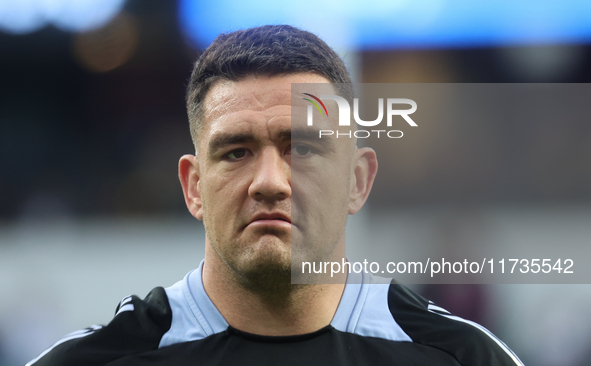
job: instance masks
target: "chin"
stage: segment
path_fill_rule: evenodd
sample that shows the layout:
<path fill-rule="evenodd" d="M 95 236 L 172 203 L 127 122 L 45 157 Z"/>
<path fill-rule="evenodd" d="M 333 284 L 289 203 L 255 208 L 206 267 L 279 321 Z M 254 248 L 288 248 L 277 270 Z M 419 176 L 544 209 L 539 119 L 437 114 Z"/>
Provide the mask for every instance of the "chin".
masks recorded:
<path fill-rule="evenodd" d="M 254 269 L 261 268 L 282 268 L 286 265 L 289 267 L 291 260 L 291 236 L 280 233 L 270 232 L 266 230 L 265 232 L 257 232 L 254 237 L 249 239 L 242 256 L 241 261 L 245 266 Z"/>
<path fill-rule="evenodd" d="M 276 243 L 270 247 L 267 245 L 257 246 L 258 250 L 242 258 L 241 262 L 236 269 L 241 279 L 242 284 L 250 290 L 257 292 L 274 293 L 280 291 L 287 286 L 291 285 L 291 255 L 289 247 L 282 242 L 283 246 Z"/>

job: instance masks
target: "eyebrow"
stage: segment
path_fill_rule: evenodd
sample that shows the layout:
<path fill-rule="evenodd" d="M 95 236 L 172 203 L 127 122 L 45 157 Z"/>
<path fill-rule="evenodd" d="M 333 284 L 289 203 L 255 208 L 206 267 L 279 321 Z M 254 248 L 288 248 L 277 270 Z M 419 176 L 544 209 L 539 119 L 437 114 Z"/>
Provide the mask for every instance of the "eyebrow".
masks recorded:
<path fill-rule="evenodd" d="M 316 138 L 317 140 L 318 132 L 318 131 L 312 129 L 306 128 L 301 128 L 297 129 L 292 129 L 288 131 L 290 135 L 290 139 L 291 138 L 298 140 L 312 140 Z"/>
<path fill-rule="evenodd" d="M 276 140 L 283 141 L 294 139 L 298 141 L 309 141 L 320 144 L 326 147 L 330 147 L 333 142 L 331 138 L 319 138 L 319 132 L 320 131 L 308 128 L 300 128 L 296 129 L 281 130 L 276 136 Z M 214 155 L 216 151 L 230 145 L 236 144 L 251 143 L 257 140 L 255 136 L 251 133 L 221 133 L 211 140 L 208 146 L 208 151 L 209 155 Z"/>
<path fill-rule="evenodd" d="M 236 134 L 230 133 L 224 133 L 220 134 L 210 141 L 208 148 L 209 155 L 213 155 L 219 149 L 233 144 L 250 143 L 255 141 L 255 137 L 250 133 L 240 133 Z"/>
<path fill-rule="evenodd" d="M 291 139 L 298 141 L 307 141 L 315 144 L 320 145 L 324 148 L 331 149 L 333 148 L 334 138 L 327 136 L 323 138 L 319 138 L 319 130 L 310 128 L 293 128 L 288 131 Z"/>

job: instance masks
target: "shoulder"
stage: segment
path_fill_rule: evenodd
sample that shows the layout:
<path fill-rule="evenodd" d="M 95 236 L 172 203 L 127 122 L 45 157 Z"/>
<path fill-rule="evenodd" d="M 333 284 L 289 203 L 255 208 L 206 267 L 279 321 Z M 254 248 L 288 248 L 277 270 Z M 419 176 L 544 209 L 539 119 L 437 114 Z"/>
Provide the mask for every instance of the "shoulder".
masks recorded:
<path fill-rule="evenodd" d="M 517 356 L 499 339 L 492 333 L 481 325 L 454 315 L 402 285 L 395 283 L 391 283 L 388 290 L 388 307 L 395 321 L 414 342 L 440 349 L 452 355 L 463 365 L 523 365 Z"/>
<path fill-rule="evenodd" d="M 228 324 L 209 298 L 203 286 L 201 274 L 202 272 L 203 261 L 198 268 L 188 273 L 185 278 L 165 290 L 172 313 L 171 325 L 169 330 L 162 337 L 159 347 L 166 347 L 174 344 L 203 339 L 226 330 L 228 326 Z"/>
<path fill-rule="evenodd" d="M 97 325 L 68 334 L 25 366 L 41 366 L 58 365 L 62 366 L 75 365 L 83 365 L 87 366 L 102 365 L 120 357 L 131 354 L 157 349 L 162 337 L 170 328 L 172 319 L 172 313 L 166 292 L 161 286 L 152 290 L 143 300 L 134 295 L 126 297 L 117 305 L 113 320 L 107 326 Z"/>

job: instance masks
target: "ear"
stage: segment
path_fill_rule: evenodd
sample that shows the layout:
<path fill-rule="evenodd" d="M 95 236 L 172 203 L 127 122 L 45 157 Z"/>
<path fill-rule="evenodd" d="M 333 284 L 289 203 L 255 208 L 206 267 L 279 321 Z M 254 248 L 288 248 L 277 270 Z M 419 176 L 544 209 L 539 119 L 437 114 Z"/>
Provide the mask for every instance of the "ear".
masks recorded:
<path fill-rule="evenodd" d="M 354 152 L 353 168 L 349 201 L 349 206 L 348 213 L 352 215 L 358 212 L 364 205 L 368 197 L 374 182 L 378 167 L 376 154 L 374 150 L 365 146 L 364 148 L 358 149 Z"/>
<path fill-rule="evenodd" d="M 179 162 L 179 178 L 181 183 L 186 204 L 188 209 L 195 218 L 202 220 L 203 218 L 202 202 L 200 188 L 200 184 L 199 165 L 197 157 L 193 155 L 183 155 Z"/>

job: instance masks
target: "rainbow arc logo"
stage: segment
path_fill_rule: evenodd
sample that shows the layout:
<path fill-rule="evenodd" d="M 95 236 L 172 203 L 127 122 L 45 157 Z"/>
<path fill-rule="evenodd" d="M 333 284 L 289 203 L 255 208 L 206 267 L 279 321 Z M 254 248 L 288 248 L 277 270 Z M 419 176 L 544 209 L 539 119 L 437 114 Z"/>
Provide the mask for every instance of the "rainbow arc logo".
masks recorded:
<path fill-rule="evenodd" d="M 323 102 L 317 97 L 311 94 L 305 93 L 301 93 L 304 95 L 306 95 L 312 98 L 317 101 L 321 105 L 325 112 L 327 117 L 328 117 L 328 113 L 326 108 Z M 301 98 L 304 100 L 311 102 L 319 111 L 322 117 L 324 115 L 322 111 L 322 110 L 318 104 L 312 100 L 308 98 Z"/>

